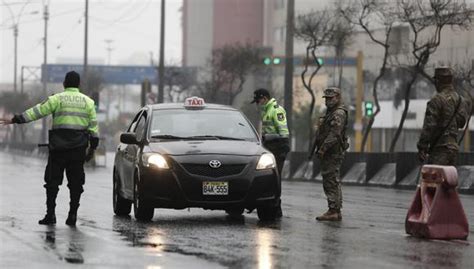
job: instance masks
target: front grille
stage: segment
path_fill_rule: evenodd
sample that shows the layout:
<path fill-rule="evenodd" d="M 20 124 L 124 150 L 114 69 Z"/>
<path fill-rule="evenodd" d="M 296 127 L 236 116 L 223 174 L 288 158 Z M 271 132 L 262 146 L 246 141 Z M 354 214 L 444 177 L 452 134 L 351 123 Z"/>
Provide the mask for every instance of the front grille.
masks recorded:
<path fill-rule="evenodd" d="M 191 174 L 196 175 L 211 177 L 221 177 L 235 175 L 240 174 L 246 166 L 245 164 L 231 164 L 223 165 L 218 168 L 212 168 L 207 164 L 183 164 L 183 166 L 187 172 Z"/>

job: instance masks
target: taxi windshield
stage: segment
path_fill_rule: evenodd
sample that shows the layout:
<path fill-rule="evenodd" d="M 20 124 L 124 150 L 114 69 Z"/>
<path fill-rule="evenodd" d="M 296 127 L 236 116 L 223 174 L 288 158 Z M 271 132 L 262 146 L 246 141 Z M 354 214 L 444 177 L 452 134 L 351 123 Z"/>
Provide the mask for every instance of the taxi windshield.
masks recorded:
<path fill-rule="evenodd" d="M 153 115 L 150 132 L 150 138 L 171 139 L 186 139 L 219 140 L 244 140 L 257 141 L 258 139 L 256 134 L 247 119 L 239 111 L 210 109 L 196 110 L 168 109 L 170 110 L 157 110 L 153 111 Z"/>

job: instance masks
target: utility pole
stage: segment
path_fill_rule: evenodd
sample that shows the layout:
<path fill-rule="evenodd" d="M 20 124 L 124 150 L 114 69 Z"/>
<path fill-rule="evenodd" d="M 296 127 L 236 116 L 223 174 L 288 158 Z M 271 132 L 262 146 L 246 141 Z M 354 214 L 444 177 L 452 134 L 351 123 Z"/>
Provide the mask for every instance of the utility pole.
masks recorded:
<path fill-rule="evenodd" d="M 107 47 L 106 49 L 108 53 L 107 64 L 110 65 L 111 63 L 111 53 L 113 49 L 111 46 L 111 43 L 114 41 L 110 39 L 105 39 L 107 40 L 103 40 L 107 43 Z"/>
<path fill-rule="evenodd" d="M 13 26 L 14 38 L 14 92 L 18 91 L 17 90 L 17 48 L 18 30 L 18 25 L 16 22 Z"/>
<path fill-rule="evenodd" d="M 161 13 L 160 46 L 160 51 L 159 68 L 158 73 L 159 71 L 158 84 L 158 98 L 157 103 L 163 103 L 164 99 L 164 56 L 165 42 L 164 44 L 165 38 L 165 0 L 161 0 Z"/>
<path fill-rule="evenodd" d="M 83 82 L 81 87 L 85 90 L 87 89 L 88 71 L 88 4 L 89 0 L 85 0 L 85 24 L 84 51 L 84 57 L 83 72 L 82 76 L 83 76 L 82 80 Z"/>
<path fill-rule="evenodd" d="M 43 89 L 43 96 L 46 100 L 47 96 L 47 77 L 48 79 L 47 70 L 47 52 L 48 22 L 49 16 L 48 5 L 45 5 L 44 8 L 44 53 L 43 64 L 42 75 L 43 79 L 42 83 Z M 43 117 L 42 122 L 41 143 L 46 143 L 47 131 L 47 124 L 46 119 L 47 118 Z"/>
<path fill-rule="evenodd" d="M 293 89 L 293 74 L 294 70 L 293 49 L 294 22 L 294 0 L 287 0 L 287 22 L 286 33 L 285 56 L 285 66 L 284 89 L 284 99 L 285 97 L 284 107 L 286 111 L 287 121 L 289 130 L 291 130 L 292 125 L 292 121 Z"/>
<path fill-rule="evenodd" d="M 363 54 L 360 50 L 357 54 L 357 58 L 356 85 L 356 114 L 354 126 L 355 134 L 355 151 L 358 152 L 364 151 L 362 149 L 362 132 L 363 128 L 362 117 L 362 105 L 364 93 L 363 84 Z"/>

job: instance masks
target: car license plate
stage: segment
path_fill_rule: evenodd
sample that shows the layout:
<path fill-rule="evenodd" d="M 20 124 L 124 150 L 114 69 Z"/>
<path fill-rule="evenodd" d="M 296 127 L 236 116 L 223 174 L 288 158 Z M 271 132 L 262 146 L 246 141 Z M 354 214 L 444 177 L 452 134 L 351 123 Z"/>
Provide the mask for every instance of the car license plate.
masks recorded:
<path fill-rule="evenodd" d="M 218 182 L 204 181 L 202 186 L 203 194 L 204 195 L 228 195 L 228 182 Z"/>

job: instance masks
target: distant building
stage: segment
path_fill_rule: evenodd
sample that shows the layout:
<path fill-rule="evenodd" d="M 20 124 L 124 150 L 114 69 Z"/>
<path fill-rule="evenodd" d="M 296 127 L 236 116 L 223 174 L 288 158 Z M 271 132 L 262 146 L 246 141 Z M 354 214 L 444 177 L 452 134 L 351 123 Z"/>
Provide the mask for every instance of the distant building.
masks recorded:
<path fill-rule="evenodd" d="M 263 43 L 263 4 L 264 0 L 183 0 L 183 39 L 182 54 L 183 66 L 204 66 L 211 54 L 212 50 L 220 47 L 224 45 L 239 42 L 244 43 L 248 41 L 254 43 L 260 47 Z"/>

